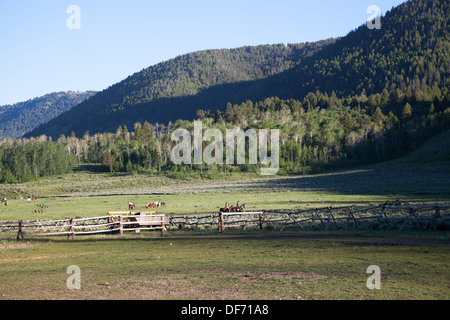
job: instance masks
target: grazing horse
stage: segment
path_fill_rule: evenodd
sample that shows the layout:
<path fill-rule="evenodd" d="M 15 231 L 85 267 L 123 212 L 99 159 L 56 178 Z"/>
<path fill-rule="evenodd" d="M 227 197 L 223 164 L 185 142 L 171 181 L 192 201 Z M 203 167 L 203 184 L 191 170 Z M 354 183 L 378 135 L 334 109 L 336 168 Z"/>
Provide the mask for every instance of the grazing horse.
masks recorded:
<path fill-rule="evenodd" d="M 131 203 L 131 202 L 127 205 L 129 205 L 129 210 L 131 210 L 135 209 L 135 203 Z"/>
<path fill-rule="evenodd" d="M 164 208 L 166 204 L 164 203 L 166 202 L 161 202 L 160 205 L 160 206 L 164 206 Z"/>
<path fill-rule="evenodd" d="M 1 203 L 5 203 L 5 206 L 8 206 L 7 199 L 8 198 L 3 198 L 1 201 Z"/>
<path fill-rule="evenodd" d="M 229 206 L 231 207 L 221 208 L 220 207 L 220 212 L 225 212 L 223 213 L 227 212 L 226 213 L 232 212 L 236 212 L 234 211 L 235 209 L 235 207 L 233 206 Z"/>
<path fill-rule="evenodd" d="M 157 204 L 155 203 L 149 203 L 149 205 L 148 203 L 146 207 L 147 209 L 152 208 L 156 208 L 157 206 Z"/>

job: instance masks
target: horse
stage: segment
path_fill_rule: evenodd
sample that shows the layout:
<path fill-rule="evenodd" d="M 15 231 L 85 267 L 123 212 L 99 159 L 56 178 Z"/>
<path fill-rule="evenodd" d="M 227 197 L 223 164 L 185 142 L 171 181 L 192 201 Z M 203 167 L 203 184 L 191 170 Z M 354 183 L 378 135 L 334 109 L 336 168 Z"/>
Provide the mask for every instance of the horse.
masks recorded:
<path fill-rule="evenodd" d="M 148 209 L 151 208 L 156 208 L 157 207 L 156 203 L 151 203 L 147 204 L 146 208 Z"/>
<path fill-rule="evenodd" d="M 161 202 L 160 205 L 160 206 L 164 206 L 164 208 L 166 204 L 164 203 L 166 202 Z"/>
<path fill-rule="evenodd" d="M 220 207 L 220 212 L 226 213 L 235 212 L 234 209 L 235 211 L 235 207 L 233 206 L 229 206 L 231 207 L 221 208 Z"/>
<path fill-rule="evenodd" d="M 1 203 L 5 203 L 5 206 L 8 206 L 7 199 L 8 198 L 3 198 L 1 201 Z"/>
<path fill-rule="evenodd" d="M 135 209 L 135 203 L 131 203 L 131 202 L 127 205 L 129 205 L 129 210 L 131 210 Z"/>

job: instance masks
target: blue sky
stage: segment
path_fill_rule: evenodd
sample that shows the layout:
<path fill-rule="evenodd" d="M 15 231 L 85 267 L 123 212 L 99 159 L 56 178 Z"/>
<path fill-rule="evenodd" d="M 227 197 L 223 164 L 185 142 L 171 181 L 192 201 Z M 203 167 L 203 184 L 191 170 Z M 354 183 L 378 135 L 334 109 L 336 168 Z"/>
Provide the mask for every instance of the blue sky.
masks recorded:
<path fill-rule="evenodd" d="M 383 14 L 391 8 L 407 1 L 403 0 L 228 0 L 167 0 L 161 1 L 145 0 L 109 1 L 97 0 L 0 0 L 0 105 L 13 104 L 56 91 L 69 91 L 102 90 L 145 68 L 185 53 L 206 49 L 233 48 L 249 45 L 307 42 L 342 36 L 365 23 L 370 15 L 366 11 L 371 4 L 379 6 Z M 66 12 L 70 4 L 80 7 L 80 29 L 68 29 L 66 22 L 71 15 Z"/>

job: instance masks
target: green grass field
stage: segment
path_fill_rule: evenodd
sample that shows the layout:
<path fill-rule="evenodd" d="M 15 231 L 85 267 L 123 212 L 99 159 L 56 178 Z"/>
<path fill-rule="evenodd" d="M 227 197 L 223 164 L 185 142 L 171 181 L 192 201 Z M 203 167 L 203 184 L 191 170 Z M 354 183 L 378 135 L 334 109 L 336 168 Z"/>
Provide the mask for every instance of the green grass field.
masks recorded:
<path fill-rule="evenodd" d="M 291 230 L 287 232 L 247 231 L 213 232 L 170 231 L 162 238 L 158 232 L 112 236 L 78 237 L 74 240 L 59 238 L 50 239 L 0 240 L 0 299 L 80 299 L 84 300 L 123 299 L 181 300 L 190 299 L 222 300 L 335 299 L 425 299 L 440 300 L 449 298 L 450 257 L 448 247 L 450 240 L 448 231 L 335 231 L 331 232 Z M 80 170 L 68 175 L 47 178 L 27 183 L 0 185 L 0 197 L 8 197 L 9 206 L 0 206 L 0 221 L 35 220 L 103 216 L 109 211 L 128 209 L 128 202 L 135 202 L 139 211 L 149 202 L 164 201 L 168 205 L 158 211 L 168 215 L 179 214 L 214 213 L 227 202 L 244 202 L 249 210 L 292 209 L 348 205 L 370 206 L 388 202 L 406 204 L 450 204 L 450 176 L 448 159 L 434 159 L 417 163 L 421 150 L 406 158 L 356 169 L 308 176 L 260 177 L 248 174 L 223 176 L 219 179 L 196 179 L 177 180 L 165 175 L 112 175 Z M 82 290 L 69 290 L 66 286 L 67 268 L 72 265 L 80 266 Z M 369 265 L 378 265 L 381 270 L 381 290 L 369 290 L 366 286 Z M 30 203 L 25 200 L 29 197 L 37 197 L 38 201 Z"/>
<path fill-rule="evenodd" d="M 141 235 L 122 238 L 100 237 L 71 241 L 33 241 L 21 243 L 0 242 L 1 288 L 0 299 L 79 299 L 83 300 L 110 299 L 173 299 L 230 300 L 365 299 L 448 299 L 450 291 L 448 286 L 449 264 L 448 246 L 379 244 L 330 241 L 315 241 L 287 236 L 277 237 L 273 235 L 225 236 L 179 236 L 156 238 Z M 69 276 L 66 272 L 70 265 L 77 265 L 81 272 L 81 290 L 69 290 L 65 284 Z M 381 270 L 381 290 L 369 290 L 366 285 L 369 276 L 366 272 L 370 265 L 378 265 Z"/>

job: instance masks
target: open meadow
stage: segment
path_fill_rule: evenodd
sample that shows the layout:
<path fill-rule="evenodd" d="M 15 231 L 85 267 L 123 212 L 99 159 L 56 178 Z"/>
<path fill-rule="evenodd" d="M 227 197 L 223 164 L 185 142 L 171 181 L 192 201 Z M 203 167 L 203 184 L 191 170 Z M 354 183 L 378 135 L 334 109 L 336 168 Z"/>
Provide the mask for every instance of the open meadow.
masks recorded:
<path fill-rule="evenodd" d="M 282 232 L 250 228 L 246 230 L 229 230 L 222 234 L 214 230 L 170 230 L 162 237 L 159 232 L 128 233 L 123 236 L 109 235 L 78 237 L 74 240 L 63 238 L 26 238 L 24 242 L 13 239 L 0 239 L 0 299 L 61 299 L 92 300 L 125 299 L 178 300 L 227 300 L 368 299 L 415 299 L 447 300 L 450 295 L 450 240 L 448 230 L 357 230 L 307 231 L 292 229 Z M 0 194 L 9 198 L 9 206 L 0 206 L 0 221 L 37 220 L 103 216 L 109 211 L 128 209 L 128 202 L 136 202 L 136 210 L 144 210 L 147 202 L 166 201 L 166 206 L 157 210 L 167 215 L 192 215 L 200 213 L 215 213 L 227 202 L 234 203 L 238 201 L 247 205 L 247 210 L 292 210 L 330 206 L 397 204 L 402 205 L 448 205 L 450 201 L 449 161 L 414 162 L 412 157 L 351 170 L 307 176 L 292 176 L 264 178 L 248 174 L 223 176 L 219 179 L 175 179 L 167 175 L 141 174 L 116 175 L 94 172 L 86 165 L 73 173 L 20 184 L 0 185 Z M 381 290 L 368 290 L 366 283 L 368 277 L 367 268 L 373 264 L 381 268 Z M 79 266 L 81 273 L 81 290 L 69 290 L 66 285 L 68 266 Z M 37 197 L 37 201 L 27 202 L 28 197 Z"/>

